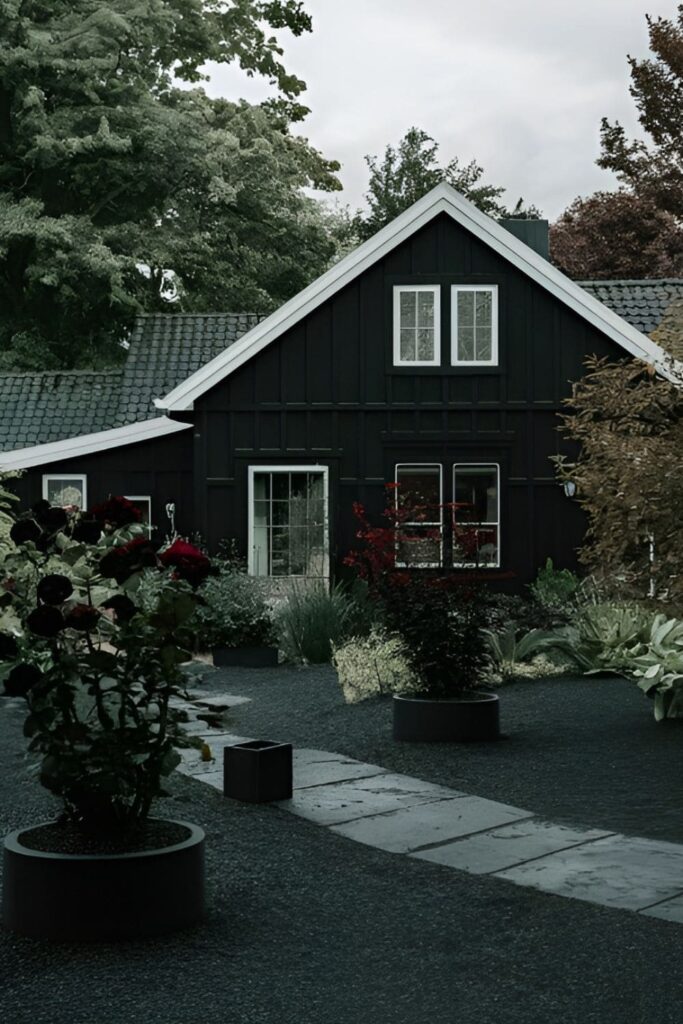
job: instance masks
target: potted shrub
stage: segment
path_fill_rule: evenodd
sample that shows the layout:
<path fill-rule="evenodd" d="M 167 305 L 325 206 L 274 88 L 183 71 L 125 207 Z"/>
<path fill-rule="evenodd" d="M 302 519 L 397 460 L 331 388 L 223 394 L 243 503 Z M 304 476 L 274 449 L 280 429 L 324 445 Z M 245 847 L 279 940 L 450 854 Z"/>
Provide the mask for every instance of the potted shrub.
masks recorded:
<path fill-rule="evenodd" d="M 387 622 L 403 641 L 406 660 L 418 681 L 418 693 L 393 695 L 394 739 L 421 741 L 479 741 L 496 739 L 499 735 L 498 695 L 482 688 L 482 680 L 489 661 L 483 627 L 485 621 L 481 598 L 476 582 L 467 579 L 460 581 L 417 578 L 394 590 L 386 599 Z"/>
<path fill-rule="evenodd" d="M 29 936 L 72 940 L 115 939 L 158 934 L 197 923 L 203 916 L 203 831 L 190 823 L 150 817 L 154 800 L 163 794 L 162 783 L 180 760 L 176 747 L 193 743 L 184 736 L 170 701 L 182 684 L 180 664 L 188 659 L 189 624 L 197 603 L 195 588 L 208 573 L 211 563 L 197 550 L 158 552 L 138 524 L 138 512 L 127 499 L 113 498 L 90 513 L 73 515 L 42 502 L 12 524 L 9 542 L 0 548 L 0 617 L 1 677 L 6 695 L 26 700 L 25 735 L 36 758 L 39 781 L 62 801 L 62 811 L 56 819 L 14 832 L 5 838 L 2 913 L 6 927 Z M 141 581 L 146 573 L 161 573 L 153 602 L 141 601 Z"/>
<path fill-rule="evenodd" d="M 240 571 L 223 570 L 214 576 L 210 576 L 202 586 L 200 592 L 202 600 L 196 609 L 195 618 L 196 637 L 195 644 L 198 650 L 212 650 L 214 666 L 222 667 L 232 666 L 253 667 L 270 667 L 278 665 L 278 649 L 272 643 L 273 636 L 271 615 L 255 580 Z"/>
<path fill-rule="evenodd" d="M 396 567 L 397 552 L 404 552 L 404 559 L 410 562 L 410 550 L 429 550 L 444 543 L 440 531 L 414 524 L 432 523 L 441 519 L 428 504 L 417 504 L 415 495 L 408 501 L 399 499 L 397 484 L 387 486 L 387 506 L 382 514 L 385 523 L 377 527 L 370 522 L 364 507 L 356 502 L 353 509 L 359 524 L 356 535 L 363 547 L 350 553 L 345 560 L 368 585 L 370 596 L 377 602 L 378 616 L 390 632 L 400 637 L 404 657 L 416 682 L 416 693 L 393 694 L 394 737 L 401 740 L 432 741 L 490 740 L 499 737 L 498 696 L 481 686 L 490 661 L 484 631 L 488 615 L 476 573 L 468 572 L 436 575 L 423 568 Z M 456 506 L 448 505 L 452 514 Z"/>

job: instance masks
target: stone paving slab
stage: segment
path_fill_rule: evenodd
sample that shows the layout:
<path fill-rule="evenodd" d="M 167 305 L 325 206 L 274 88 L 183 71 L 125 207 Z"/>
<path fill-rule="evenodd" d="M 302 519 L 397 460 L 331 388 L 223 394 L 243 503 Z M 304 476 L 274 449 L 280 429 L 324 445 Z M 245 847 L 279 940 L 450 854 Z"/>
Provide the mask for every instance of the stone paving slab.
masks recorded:
<path fill-rule="evenodd" d="M 495 873 L 496 877 L 556 894 L 615 908 L 641 910 L 661 901 L 683 893 L 683 847 L 670 843 L 620 835 L 613 835 L 572 849 L 552 854 L 536 861 Z"/>
<path fill-rule="evenodd" d="M 228 746 L 249 741 L 250 737 L 244 737 L 229 733 L 215 733 L 207 732 L 201 738 L 205 740 L 213 755 L 212 761 L 202 761 L 200 749 L 194 748 L 185 748 L 178 751 L 181 757 L 181 762 L 176 769 L 184 774 L 196 776 L 214 770 L 222 772 L 223 762 L 223 749 Z"/>
<path fill-rule="evenodd" d="M 197 774 L 193 775 L 194 778 L 211 786 L 222 792 L 224 784 L 223 771 L 221 770 L 215 770 L 217 771 L 208 772 L 201 774 Z"/>
<path fill-rule="evenodd" d="M 245 704 L 251 702 L 252 698 L 238 696 L 227 694 L 218 694 L 209 696 L 197 696 L 195 703 L 204 707 L 219 709 L 233 707 Z"/>
<path fill-rule="evenodd" d="M 298 789 L 290 800 L 278 802 L 283 808 L 321 825 L 329 825 L 372 815 L 381 815 L 399 808 L 429 801 L 443 800 L 454 795 L 454 791 L 403 775 L 387 772 L 367 778 L 359 778 L 348 782 Z"/>
<path fill-rule="evenodd" d="M 367 764 L 341 755 L 314 749 L 302 748 L 293 750 L 293 787 L 297 789 L 347 781 L 353 779 L 385 774 L 387 770 L 378 766 Z"/>
<path fill-rule="evenodd" d="M 463 794 L 458 796 L 454 790 L 445 790 L 451 798 L 419 805 L 372 817 L 363 817 L 347 823 L 334 825 L 332 831 L 368 845 L 396 853 L 408 853 L 433 844 L 444 843 L 455 838 L 490 829 L 513 821 L 531 817 L 531 813 L 523 810 L 482 798 Z"/>
<path fill-rule="evenodd" d="M 683 924 L 683 895 L 680 895 L 655 906 L 644 909 L 640 913 L 644 916 L 648 916 Z"/>
<path fill-rule="evenodd" d="M 474 874 L 491 873 L 574 846 L 611 835 L 606 831 L 572 828 L 533 819 L 528 820 L 501 827 L 439 846 L 435 848 L 411 854 L 413 857 L 447 865 Z"/>

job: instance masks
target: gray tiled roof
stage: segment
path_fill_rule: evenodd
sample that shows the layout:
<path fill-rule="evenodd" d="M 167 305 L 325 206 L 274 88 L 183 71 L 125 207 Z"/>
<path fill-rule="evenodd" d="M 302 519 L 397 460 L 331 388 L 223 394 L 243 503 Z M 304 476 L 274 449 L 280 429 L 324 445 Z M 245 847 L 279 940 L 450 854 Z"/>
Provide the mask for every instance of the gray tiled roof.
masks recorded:
<path fill-rule="evenodd" d="M 99 372 L 87 371 L 72 371 L 60 373 L 25 373 L 0 375 L 0 450 L 5 451 L 58 440 L 71 436 L 91 433 L 110 428 L 117 414 L 120 392 L 121 370 Z"/>
<path fill-rule="evenodd" d="M 0 451 L 8 451 L 108 429 L 148 419 L 159 414 L 153 404 L 153 399 L 164 395 L 198 369 L 236 341 L 263 318 L 253 314 L 147 314 L 138 317 L 130 339 L 130 346 L 125 363 L 121 368 L 107 371 L 75 371 L 0 375 Z"/>
<path fill-rule="evenodd" d="M 625 280 L 577 282 L 583 288 L 640 331 L 649 335 L 658 327 L 667 309 L 673 301 L 683 300 L 683 279 L 662 279 L 660 280 Z"/>

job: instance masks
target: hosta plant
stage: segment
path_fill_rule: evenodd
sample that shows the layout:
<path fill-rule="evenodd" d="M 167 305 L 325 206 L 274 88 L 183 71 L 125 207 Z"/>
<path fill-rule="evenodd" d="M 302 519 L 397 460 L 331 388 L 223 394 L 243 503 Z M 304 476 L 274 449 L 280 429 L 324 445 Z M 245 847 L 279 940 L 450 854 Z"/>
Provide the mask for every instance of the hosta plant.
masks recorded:
<path fill-rule="evenodd" d="M 184 542 L 176 542 L 159 552 L 140 526 L 137 511 L 127 499 L 114 498 L 85 514 L 73 514 L 42 502 L 12 523 L 9 543 L 0 553 L 0 679 L 7 695 L 25 698 L 28 713 L 23 727 L 31 753 L 37 756 L 40 782 L 63 801 L 63 819 L 82 827 L 124 830 L 145 819 L 155 798 L 163 794 L 162 781 L 180 760 L 175 747 L 188 744 L 170 700 L 182 685 L 181 663 L 189 659 L 189 625 L 198 601 L 195 588 L 211 569 L 207 557 Z M 149 572 L 161 576 L 153 600 L 142 601 L 140 583 Z"/>
<path fill-rule="evenodd" d="M 565 664 L 556 664 L 546 654 L 550 634 L 541 630 L 532 630 L 519 636 L 514 628 L 496 632 L 488 630 L 484 632 L 492 662 L 493 674 L 492 681 L 506 682 L 516 678 L 540 678 L 544 676 L 555 676 L 563 674 L 569 667 Z"/>
<path fill-rule="evenodd" d="M 584 674 L 611 673 L 627 676 L 632 670 L 634 656 L 640 645 L 648 641 L 650 634 L 651 613 L 633 604 L 602 603 L 584 605 L 577 612 L 569 624 L 547 634 L 541 645 L 546 649 L 555 649 L 571 659 Z"/>
<path fill-rule="evenodd" d="M 683 717 L 683 621 L 676 619 L 668 619 L 664 614 L 657 614 L 653 622 L 647 647 L 634 658 L 634 674 L 638 681 L 638 686 L 650 697 L 654 699 L 654 714 L 657 722 L 667 718 Z"/>

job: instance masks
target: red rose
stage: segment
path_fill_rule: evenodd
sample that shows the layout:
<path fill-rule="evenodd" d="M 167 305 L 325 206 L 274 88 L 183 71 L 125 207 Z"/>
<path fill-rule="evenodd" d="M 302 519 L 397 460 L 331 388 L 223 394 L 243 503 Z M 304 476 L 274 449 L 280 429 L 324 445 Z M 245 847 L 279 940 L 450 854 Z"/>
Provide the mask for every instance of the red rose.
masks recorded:
<path fill-rule="evenodd" d="M 96 628 L 99 620 L 100 614 L 96 608 L 91 605 L 82 603 L 77 603 L 68 612 L 65 620 L 66 626 L 84 632 L 88 632 Z"/>
<path fill-rule="evenodd" d="M 142 513 L 131 501 L 121 496 L 111 497 L 106 501 L 95 506 L 91 511 L 91 516 L 104 525 L 114 528 L 119 528 L 134 523 L 142 522 Z"/>
<path fill-rule="evenodd" d="M 160 553 L 159 560 L 165 567 L 174 567 L 174 577 L 186 580 L 195 588 L 204 581 L 211 571 L 211 563 L 208 557 L 198 548 L 178 537 L 166 550 Z"/>

